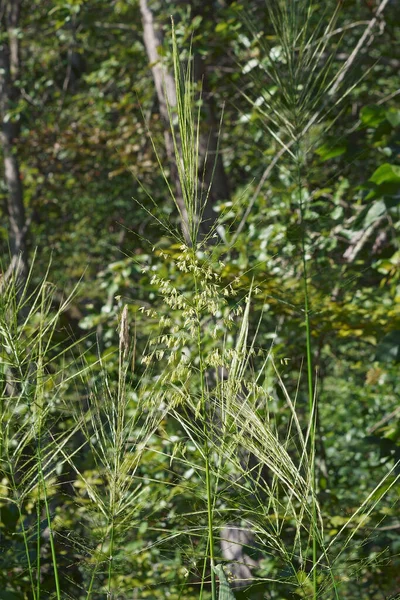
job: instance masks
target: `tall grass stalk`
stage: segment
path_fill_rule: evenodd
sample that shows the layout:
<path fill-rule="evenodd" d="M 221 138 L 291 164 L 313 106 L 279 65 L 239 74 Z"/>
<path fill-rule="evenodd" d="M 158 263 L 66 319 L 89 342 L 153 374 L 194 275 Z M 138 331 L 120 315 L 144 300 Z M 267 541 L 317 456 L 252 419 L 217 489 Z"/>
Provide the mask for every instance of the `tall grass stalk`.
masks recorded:
<path fill-rule="evenodd" d="M 205 379 L 206 371 L 204 363 L 202 344 L 202 338 L 201 315 L 198 306 L 195 307 L 195 317 L 197 325 L 197 345 L 199 360 L 199 371 L 201 390 L 201 408 L 204 430 L 204 447 L 207 507 L 208 538 L 207 545 L 209 549 L 210 561 L 211 583 L 211 590 L 212 600 L 216 600 L 216 581 L 214 567 L 215 569 L 215 553 L 214 530 L 214 522 L 213 518 L 214 504 L 212 489 L 210 462 L 210 455 L 207 432 L 210 420 L 208 416 L 207 399 L 205 384 Z M 195 296 L 197 297 L 199 293 L 196 274 L 195 277 Z"/>
<path fill-rule="evenodd" d="M 200 155 L 199 147 L 200 125 L 200 109 L 194 110 L 196 87 L 193 77 L 191 59 L 188 60 L 184 72 L 180 60 L 174 26 L 172 21 L 172 59 L 176 90 L 176 107 L 172 106 L 167 96 L 167 103 L 171 126 L 171 130 L 178 174 L 187 218 L 187 223 L 182 219 L 183 231 L 181 264 L 183 270 L 191 271 L 194 294 L 191 305 L 186 312 L 187 320 L 186 325 L 192 329 L 196 340 L 198 364 L 198 376 L 200 384 L 200 396 L 194 412 L 201 417 L 203 424 L 203 450 L 207 513 L 207 534 L 206 551 L 200 595 L 202 599 L 207 557 L 209 553 L 211 588 L 211 599 L 217 600 L 217 591 L 215 567 L 215 537 L 214 510 L 215 500 L 213 487 L 211 461 L 208 432 L 212 418 L 210 410 L 206 380 L 207 366 L 204 359 L 203 342 L 203 325 L 205 301 L 209 292 L 199 279 L 204 276 L 198 256 L 199 252 L 206 250 L 207 243 L 213 232 L 213 227 L 206 238 L 200 239 L 200 228 L 211 185 L 205 191 L 202 184 L 204 180 L 199 173 Z M 166 175 L 163 171 L 168 187 L 179 214 L 182 210 Z M 157 152 L 158 162 L 162 164 Z M 188 242 L 191 249 L 187 248 Z"/>
<path fill-rule="evenodd" d="M 177 97 L 178 135 L 172 127 L 174 145 L 182 191 L 188 218 L 190 242 L 192 247 L 192 254 L 191 258 L 194 288 L 194 319 L 196 331 L 196 339 L 199 364 L 200 396 L 200 412 L 203 423 L 205 483 L 206 487 L 208 535 L 207 544 L 210 562 L 211 594 L 212 600 L 217 600 L 215 565 L 215 554 L 214 521 L 213 515 L 214 503 L 211 477 L 210 454 L 207 431 L 210 421 L 209 409 L 207 405 L 206 379 L 206 367 L 204 361 L 202 335 L 202 309 L 203 302 L 201 298 L 198 277 L 202 275 L 196 255 L 199 249 L 199 230 L 206 200 L 201 203 L 198 180 L 199 162 L 199 126 L 200 110 L 197 114 L 197 124 L 194 119 L 193 109 L 194 97 L 194 86 L 189 60 L 184 81 L 182 77 L 181 68 L 175 34 L 173 29 L 173 58 Z M 172 107 L 168 104 L 171 121 L 173 118 Z"/>
<path fill-rule="evenodd" d="M 282 60 L 272 58 L 272 50 L 266 46 L 266 53 L 271 57 L 267 66 L 263 65 L 266 75 L 275 83 L 277 91 L 272 97 L 265 89 L 262 103 L 252 104 L 262 117 L 265 127 L 291 159 L 294 172 L 294 184 L 297 188 L 301 237 L 301 253 L 303 272 L 305 345 L 310 430 L 309 456 L 312 515 L 312 567 L 313 599 L 318 599 L 318 541 L 323 536 L 318 532 L 317 505 L 317 481 L 315 457 L 316 449 L 317 396 L 315 387 L 312 342 L 311 308 L 305 215 L 307 208 L 303 193 L 304 179 L 308 154 L 312 148 L 307 140 L 311 128 L 348 96 L 349 89 L 345 87 L 349 64 L 336 68 L 334 61 L 336 49 L 331 50 L 328 45 L 334 33 L 339 10 L 339 5 L 329 19 L 315 20 L 311 3 L 304 1 L 294 3 L 280 0 L 267 5 L 268 15 L 283 55 Z M 351 56 L 353 62 L 362 46 L 359 42 Z M 331 579 L 337 596 L 338 592 L 333 578 Z M 322 556 L 327 555 L 321 547 Z"/>

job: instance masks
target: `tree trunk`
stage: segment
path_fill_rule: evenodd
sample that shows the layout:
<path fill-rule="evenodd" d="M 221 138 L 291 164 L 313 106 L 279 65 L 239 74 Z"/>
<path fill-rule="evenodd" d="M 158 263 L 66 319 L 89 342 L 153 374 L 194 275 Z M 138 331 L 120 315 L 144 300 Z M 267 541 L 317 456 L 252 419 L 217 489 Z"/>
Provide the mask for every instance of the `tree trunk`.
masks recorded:
<path fill-rule="evenodd" d="M 16 149 L 16 143 L 19 133 L 19 122 L 12 120 L 9 115 L 18 98 L 18 92 L 13 84 L 19 76 L 19 45 L 17 32 L 20 10 L 20 0 L 4 0 L 1 4 L 1 21 L 0 25 L 2 38 L 0 42 L 0 103 L 1 139 L 3 150 L 4 175 L 7 192 L 7 203 L 9 222 L 9 239 L 11 258 L 10 272 L 16 272 L 20 276 L 25 277 L 28 270 L 26 242 L 27 227 L 23 197 L 23 191 Z"/>
<path fill-rule="evenodd" d="M 160 114 L 164 127 L 164 135 L 167 157 L 170 165 L 171 175 L 175 189 L 175 198 L 179 208 L 182 220 L 181 226 L 183 234 L 187 243 L 190 243 L 188 220 L 188 216 L 184 202 L 177 168 L 175 160 L 173 139 L 170 131 L 168 105 L 175 107 L 177 102 L 176 98 L 175 83 L 173 76 L 163 66 L 157 49 L 162 46 L 162 34 L 155 24 L 153 14 L 148 5 L 147 0 L 140 0 L 140 6 L 143 28 L 143 38 L 147 54 L 152 71 L 159 106 Z"/>

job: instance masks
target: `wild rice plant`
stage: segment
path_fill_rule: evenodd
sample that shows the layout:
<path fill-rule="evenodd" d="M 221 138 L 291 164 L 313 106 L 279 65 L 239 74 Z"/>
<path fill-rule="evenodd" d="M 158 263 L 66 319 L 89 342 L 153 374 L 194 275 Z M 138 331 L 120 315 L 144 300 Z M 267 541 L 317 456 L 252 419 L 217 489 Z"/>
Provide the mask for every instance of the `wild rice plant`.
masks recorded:
<path fill-rule="evenodd" d="M 230 580 L 221 551 L 230 527 L 251 532 L 252 540 L 240 553 L 239 561 L 256 570 L 258 562 L 250 555 L 273 556 L 285 574 L 250 578 L 264 590 L 271 585 L 285 585 L 305 598 L 340 598 L 344 556 L 367 518 L 399 478 L 394 464 L 333 536 L 327 534 L 324 510 L 319 500 L 316 472 L 316 436 L 317 398 L 311 342 L 310 268 L 307 258 L 307 232 L 304 225 L 307 154 L 313 137 L 312 128 L 337 105 L 336 96 L 351 65 L 347 62 L 337 71 L 329 46 L 336 17 L 315 23 L 310 3 L 277 1 L 269 4 L 269 16 L 284 55 L 284 61 L 267 60 L 264 72 L 276 83 L 278 93 L 253 103 L 265 121 L 265 127 L 293 162 L 293 179 L 297 187 L 300 218 L 305 330 L 304 351 L 307 363 L 308 415 L 286 389 L 271 349 L 260 350 L 249 334 L 253 299 L 259 292 L 253 284 L 243 291 L 241 281 L 225 281 L 218 246 L 208 243 L 216 228 L 205 238 L 200 235 L 200 227 L 209 192 L 199 171 L 199 139 L 200 111 L 194 108 L 195 92 L 190 60 L 184 70 L 181 64 L 175 35 L 172 29 L 172 53 L 178 106 L 168 106 L 184 209 L 176 200 L 160 158 L 158 162 L 181 219 L 185 219 L 182 233 L 166 226 L 179 246 L 174 266 L 185 285 L 176 285 L 170 279 L 155 274 L 151 280 L 168 312 L 149 309 L 150 315 L 159 320 L 160 330 L 140 358 L 140 376 L 133 382 L 134 342 L 130 337 L 128 309 L 121 310 L 117 375 L 109 374 L 105 358 L 99 359 L 100 373 L 98 382 L 89 382 L 84 357 L 67 358 L 75 346 L 57 341 L 57 323 L 70 298 L 54 309 L 52 289 L 46 278 L 34 289 L 11 278 L 3 286 L 0 302 L 1 429 L 0 434 L 1 487 L 0 506 L 3 512 L 13 505 L 18 513 L 18 535 L 22 540 L 25 558 L 21 559 L 32 600 L 40 600 L 44 593 L 41 587 L 43 520 L 46 526 L 54 581 L 54 596 L 59 600 L 65 596 L 59 574 L 58 538 L 66 542 L 69 534 L 56 532 L 54 510 L 57 499 L 57 473 L 65 467 L 75 476 L 75 501 L 86 536 L 73 538 L 86 562 L 86 569 L 78 598 L 115 597 L 118 592 L 116 556 L 121 556 L 125 537 L 139 526 L 143 512 L 154 499 L 140 473 L 140 464 L 168 418 L 178 424 L 183 436 L 165 458 L 196 474 L 197 482 L 190 491 L 202 502 L 189 513 L 179 515 L 180 524 L 153 544 L 179 539 L 193 545 L 193 554 L 200 564 L 199 599 L 211 595 L 211 600 L 231 600 L 236 582 Z M 267 373 L 284 399 L 287 415 L 286 428 L 277 426 Z M 90 468 L 80 458 L 81 452 L 89 456 Z M 342 100 L 349 92 L 349 87 L 341 95 Z"/>

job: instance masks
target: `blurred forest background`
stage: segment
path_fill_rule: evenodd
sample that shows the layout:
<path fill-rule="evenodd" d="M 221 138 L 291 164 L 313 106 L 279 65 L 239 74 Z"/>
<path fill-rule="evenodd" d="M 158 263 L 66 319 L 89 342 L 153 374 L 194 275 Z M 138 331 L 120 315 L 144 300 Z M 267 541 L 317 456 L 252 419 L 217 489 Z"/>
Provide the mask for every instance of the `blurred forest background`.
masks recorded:
<path fill-rule="evenodd" d="M 86 366 L 72 387 L 63 383 L 66 402 L 86 401 L 86 382 L 93 390 L 103 377 L 118 378 L 121 310 L 127 304 L 133 352 L 132 390 L 140 373 L 149 338 L 157 334 L 160 314 L 174 319 L 174 307 L 164 306 L 155 277 L 164 278 L 183 290 L 186 276 L 175 266 L 182 242 L 169 236 L 162 222 L 180 234 L 182 222 L 159 167 L 164 167 L 179 204 L 180 193 L 165 96 L 173 97 L 174 75 L 171 54 L 171 14 L 183 65 L 192 47 L 193 79 L 202 89 L 198 168 L 204 186 L 211 186 L 200 229 L 222 265 L 219 277 L 241 297 L 254 285 L 248 326 L 258 348 L 272 349 L 283 382 L 300 407 L 306 396 L 302 271 L 298 193 L 291 179 L 290 149 L 273 135 L 260 114 L 266 92 L 272 97 L 278 91 L 263 65 L 285 61 L 263 0 L 70 0 L 2 0 L 0 53 L 1 197 L 0 248 L 4 282 L 15 274 L 34 289 L 45 276 L 54 285 L 50 312 L 72 294 L 53 335 L 59 349 L 74 345 L 66 355 L 53 351 L 54 372 L 77 372 L 77 362 Z M 399 387 L 400 333 L 399 231 L 400 225 L 400 43 L 400 10 L 397 0 L 343 0 L 329 43 L 333 67 L 346 77 L 345 95 L 311 131 L 313 148 L 307 156 L 305 225 L 309 263 L 312 345 L 319 408 L 316 464 L 320 499 L 328 515 L 325 535 L 333 537 L 387 469 L 400 459 Z M 114 549 L 113 596 L 107 596 L 107 570 L 98 570 L 100 591 L 92 597 L 187 600 L 199 597 L 202 563 L 196 559 L 198 538 L 164 533 L 202 525 L 203 475 L 176 460 L 186 435 L 177 419 L 160 423 L 139 469 L 146 491 L 122 543 Z M 345 599 L 396 598 L 400 593 L 400 543 L 399 486 L 397 482 L 354 535 L 358 561 L 353 576 L 342 582 Z M 89 542 L 85 511 L 90 499 L 83 479 L 60 456 L 59 468 L 53 472 L 48 491 L 53 517 L 63 598 L 85 598 L 90 570 Z M 1 493 L 0 560 L 0 600 L 32 598 L 21 536 L 21 516 L 7 500 L 7 478 L 4 474 Z M 256 547 L 246 565 L 251 576 L 276 580 L 284 576 L 279 558 Z M 282 598 L 307 597 L 303 589 L 272 583 L 236 591 L 237 598 Z M 45 521 L 40 526 L 42 596 L 55 597 L 48 528 Z M 101 496 L 104 476 L 77 436 L 74 441 L 79 470 Z M 271 414 L 279 427 L 286 423 L 286 404 L 272 371 L 265 375 Z M 313 3 L 313 19 L 328 19 L 337 7 L 337 0 Z M 24 497 L 23 511 L 27 529 L 33 526 L 37 501 L 32 491 Z M 72 420 L 61 401 L 53 406 L 53 419 L 60 431 Z M 235 559 L 224 545 L 216 550 L 223 563 Z M 226 330 L 226 343 L 235 343 L 235 333 Z M 209 584 L 204 585 L 204 598 L 211 598 Z M 213 340 L 204 336 L 205 352 Z M 31 335 L 20 326 L 20 336 Z"/>

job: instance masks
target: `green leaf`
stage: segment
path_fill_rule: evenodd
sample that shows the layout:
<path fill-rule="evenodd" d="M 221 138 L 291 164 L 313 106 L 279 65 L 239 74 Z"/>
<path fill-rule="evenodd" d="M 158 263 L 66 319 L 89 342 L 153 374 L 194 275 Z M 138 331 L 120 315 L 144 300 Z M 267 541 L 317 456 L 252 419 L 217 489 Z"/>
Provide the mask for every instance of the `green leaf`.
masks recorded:
<path fill-rule="evenodd" d="M 371 182 L 380 185 L 386 183 L 400 183 L 400 166 L 392 165 L 388 163 L 385 163 L 379 167 L 378 167 L 369 180 Z"/>
<path fill-rule="evenodd" d="M 384 196 L 395 197 L 400 189 L 400 166 L 387 163 L 383 163 L 373 174 L 369 180 L 369 185 L 374 189 L 367 195 L 367 200 Z"/>
<path fill-rule="evenodd" d="M 361 109 L 360 114 L 360 118 L 363 124 L 372 127 L 376 127 L 380 125 L 386 118 L 386 110 L 382 107 L 374 105 L 369 105 L 371 106 L 366 106 Z"/>
<path fill-rule="evenodd" d="M 334 220 L 336 220 L 340 219 L 343 215 L 344 211 L 342 206 L 336 206 L 332 212 L 331 214 L 331 218 Z"/>
<path fill-rule="evenodd" d="M 364 227 L 368 227 L 372 224 L 383 215 L 386 211 L 386 206 L 384 200 L 380 200 L 373 203 L 369 209 L 365 217 L 364 222 Z"/>
<path fill-rule="evenodd" d="M 218 577 L 219 581 L 219 595 L 218 600 L 235 600 L 235 598 L 227 580 L 222 565 L 217 565 L 214 567 L 214 571 Z"/>
<path fill-rule="evenodd" d="M 386 118 L 392 126 L 392 127 L 396 127 L 400 125 L 400 109 L 391 108 L 386 111 Z"/>
<path fill-rule="evenodd" d="M 324 161 L 334 158 L 343 154 L 346 152 L 347 148 L 345 144 L 338 145 L 324 144 L 317 149 L 316 150 L 316 154 L 320 156 L 323 162 Z"/>
<path fill-rule="evenodd" d="M 227 28 L 228 30 L 228 23 L 226 22 L 221 22 L 216 25 L 215 30 L 218 34 L 218 32 L 222 32 L 226 31 Z"/>
<path fill-rule="evenodd" d="M 196 15 L 192 20 L 192 24 L 191 24 L 193 29 L 195 29 L 199 27 L 201 25 L 203 18 L 201 15 Z"/>

